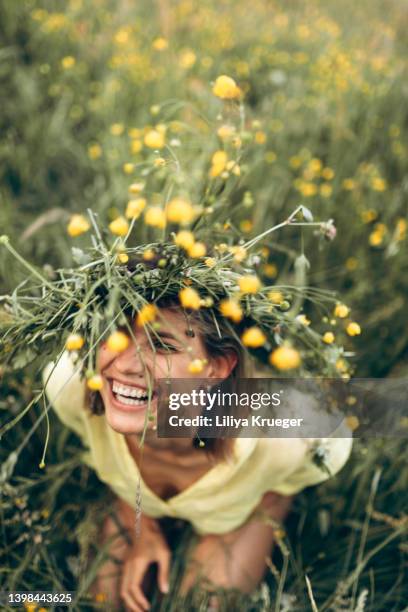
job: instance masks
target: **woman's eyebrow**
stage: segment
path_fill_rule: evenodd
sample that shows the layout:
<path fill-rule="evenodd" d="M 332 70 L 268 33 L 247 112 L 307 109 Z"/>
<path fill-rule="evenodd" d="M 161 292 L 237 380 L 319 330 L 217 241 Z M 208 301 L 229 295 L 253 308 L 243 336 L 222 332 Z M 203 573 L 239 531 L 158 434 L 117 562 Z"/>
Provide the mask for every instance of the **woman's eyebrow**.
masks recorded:
<path fill-rule="evenodd" d="M 164 338 L 171 339 L 177 341 L 177 338 L 170 332 L 157 330 L 156 333 L 159 337 Z"/>

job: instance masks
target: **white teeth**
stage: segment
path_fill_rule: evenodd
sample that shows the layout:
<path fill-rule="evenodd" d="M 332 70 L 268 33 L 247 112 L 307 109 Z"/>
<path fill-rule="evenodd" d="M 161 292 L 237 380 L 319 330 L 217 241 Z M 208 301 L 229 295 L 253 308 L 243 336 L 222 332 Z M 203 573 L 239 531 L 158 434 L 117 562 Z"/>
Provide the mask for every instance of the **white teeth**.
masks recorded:
<path fill-rule="evenodd" d="M 133 399 L 125 396 L 120 395 L 116 395 L 116 399 L 122 403 L 128 405 L 141 405 L 145 403 L 144 399 L 143 401 L 137 399 Z"/>
<path fill-rule="evenodd" d="M 135 398 L 147 398 L 148 394 L 141 389 L 129 386 L 124 385 L 116 381 L 113 381 L 112 389 L 115 394 L 119 394 L 123 396 Z"/>

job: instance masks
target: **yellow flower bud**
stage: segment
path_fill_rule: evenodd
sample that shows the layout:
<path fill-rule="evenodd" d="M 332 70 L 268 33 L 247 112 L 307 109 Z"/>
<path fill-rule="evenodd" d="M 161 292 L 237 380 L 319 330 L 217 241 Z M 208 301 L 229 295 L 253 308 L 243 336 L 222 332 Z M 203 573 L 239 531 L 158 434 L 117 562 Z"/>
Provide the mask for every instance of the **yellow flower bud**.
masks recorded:
<path fill-rule="evenodd" d="M 65 344 L 65 348 L 69 351 L 74 351 L 79 350 L 83 347 L 84 343 L 85 342 L 83 337 L 79 334 L 75 333 L 76 334 L 70 334 L 67 339 Z"/>
<path fill-rule="evenodd" d="M 204 368 L 204 364 L 203 360 L 199 359 L 194 359 L 189 363 L 188 367 L 188 371 L 191 373 L 196 374 L 202 372 Z"/>
<path fill-rule="evenodd" d="M 334 312 L 334 316 L 341 318 L 344 318 L 348 316 L 349 312 L 349 308 L 345 305 L 341 303 L 340 303 L 335 306 Z"/>
<path fill-rule="evenodd" d="M 194 209 L 190 202 L 180 197 L 176 197 L 170 200 L 166 206 L 166 215 L 169 222 L 174 223 L 185 225 L 189 224 L 195 218 Z"/>
<path fill-rule="evenodd" d="M 129 219 L 133 218 L 137 219 L 145 208 L 146 206 L 146 198 L 137 198 L 129 201 L 126 209 L 125 216 Z"/>
<path fill-rule="evenodd" d="M 350 322 L 347 326 L 346 331 L 349 336 L 355 336 L 361 334 L 361 328 L 359 324 L 355 322 Z"/>
<path fill-rule="evenodd" d="M 121 352 L 127 349 L 130 341 L 128 335 L 120 331 L 115 331 L 108 337 L 107 342 L 107 347 L 110 351 L 117 352 Z"/>
<path fill-rule="evenodd" d="M 194 310 L 198 310 L 201 304 L 201 300 L 198 293 L 195 289 L 188 287 L 181 289 L 179 293 L 179 297 L 181 305 L 185 308 L 189 308 Z"/>
<path fill-rule="evenodd" d="M 197 258 L 205 256 L 206 252 L 206 247 L 204 243 L 200 242 L 195 242 L 191 247 L 187 249 L 188 253 L 188 255 L 192 258 Z"/>
<path fill-rule="evenodd" d="M 261 285 L 260 281 L 257 276 L 253 275 L 245 275 L 240 278 L 238 282 L 241 293 L 256 293 L 260 289 Z"/>
<path fill-rule="evenodd" d="M 326 331 L 322 338 L 323 342 L 324 342 L 327 344 L 331 344 L 334 342 L 335 338 L 334 334 L 332 332 L 328 331 L 327 333 Z"/>
<path fill-rule="evenodd" d="M 279 370 L 283 371 L 298 368 L 301 362 L 301 358 L 298 351 L 292 347 L 288 346 L 281 346 L 276 349 L 270 354 L 269 359 L 270 364 Z"/>
<path fill-rule="evenodd" d="M 144 139 L 144 144 L 148 147 L 154 149 L 162 149 L 165 145 L 165 137 L 163 133 L 155 129 L 152 129 L 145 134 Z"/>
<path fill-rule="evenodd" d="M 244 345 L 251 348 L 257 348 L 261 346 L 265 343 L 267 339 L 265 335 L 259 327 L 254 326 L 245 330 L 242 335 L 241 339 Z"/>
<path fill-rule="evenodd" d="M 240 97 L 241 91 L 234 80 L 230 76 L 222 75 L 217 78 L 215 82 L 212 90 L 214 94 L 218 97 L 222 99 L 235 99 Z"/>
<path fill-rule="evenodd" d="M 145 304 L 138 313 L 137 316 L 136 322 L 138 326 L 142 326 L 147 324 L 153 322 L 156 318 L 158 311 L 157 307 L 153 304 Z"/>
<path fill-rule="evenodd" d="M 90 229 L 90 224 L 84 216 L 79 214 L 74 214 L 71 218 L 66 230 L 71 237 L 76 237 L 86 232 Z"/>
<path fill-rule="evenodd" d="M 95 391 L 101 390 L 103 387 L 103 380 L 101 376 L 99 375 L 92 375 L 87 381 L 87 385 L 90 390 Z"/>
<path fill-rule="evenodd" d="M 129 228 L 129 225 L 127 221 L 123 216 L 119 216 L 113 221 L 109 224 L 109 228 L 111 232 L 115 235 L 121 236 L 125 236 L 128 232 Z"/>
<path fill-rule="evenodd" d="M 237 323 L 241 321 L 243 317 L 243 313 L 242 309 L 240 305 L 236 300 L 230 299 L 226 299 L 221 301 L 219 306 L 221 314 L 225 317 L 230 318 L 233 322 Z"/>
<path fill-rule="evenodd" d="M 147 209 L 145 213 L 144 218 L 146 225 L 160 228 L 164 228 L 166 224 L 166 216 L 162 208 L 158 206 L 152 206 Z"/>

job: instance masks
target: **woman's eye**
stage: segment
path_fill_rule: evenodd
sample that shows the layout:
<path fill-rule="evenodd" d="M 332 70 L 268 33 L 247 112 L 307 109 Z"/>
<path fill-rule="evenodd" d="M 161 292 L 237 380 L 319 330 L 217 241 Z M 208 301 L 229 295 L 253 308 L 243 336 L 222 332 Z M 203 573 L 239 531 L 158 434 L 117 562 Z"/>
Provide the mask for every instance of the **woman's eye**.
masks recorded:
<path fill-rule="evenodd" d="M 162 342 L 160 342 L 156 340 L 157 341 L 153 341 L 153 344 L 156 349 L 156 350 L 160 351 L 171 352 L 175 352 L 179 349 L 173 345 Z"/>

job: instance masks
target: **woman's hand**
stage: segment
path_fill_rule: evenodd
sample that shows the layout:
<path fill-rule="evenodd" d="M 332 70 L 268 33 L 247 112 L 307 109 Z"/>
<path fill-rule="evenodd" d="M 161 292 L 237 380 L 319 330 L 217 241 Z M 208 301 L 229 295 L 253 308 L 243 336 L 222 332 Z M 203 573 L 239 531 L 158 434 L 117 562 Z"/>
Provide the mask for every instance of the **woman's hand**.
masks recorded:
<path fill-rule="evenodd" d="M 142 589 L 143 580 L 151 564 L 158 563 L 158 587 L 164 593 L 168 593 L 169 587 L 170 549 L 157 521 L 142 514 L 139 535 L 134 535 L 133 543 L 129 548 L 123 564 L 123 570 L 120 587 L 120 596 L 129 611 L 134 612 L 140 612 L 149 609 L 150 605 Z"/>

